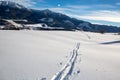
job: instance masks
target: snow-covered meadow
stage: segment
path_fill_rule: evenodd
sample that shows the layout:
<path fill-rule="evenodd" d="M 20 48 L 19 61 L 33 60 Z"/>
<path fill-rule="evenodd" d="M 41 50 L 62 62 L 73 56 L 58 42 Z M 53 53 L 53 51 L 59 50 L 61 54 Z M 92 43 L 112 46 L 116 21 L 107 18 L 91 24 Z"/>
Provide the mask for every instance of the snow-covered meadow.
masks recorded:
<path fill-rule="evenodd" d="M 86 32 L 82 32 L 78 31 L 74 32 L 68 31 L 29 31 L 25 30 L 19 31 L 11 31 L 7 30 L 9 31 L 0 31 L 0 80 L 51 80 L 62 70 L 61 74 L 62 73 L 61 77 L 65 77 L 65 73 L 69 72 L 69 67 L 71 64 L 73 68 L 72 73 L 68 80 L 119 80 L 120 78 L 120 35 L 109 34 L 105 34 Z M 73 55 L 73 48 L 74 50 L 78 42 L 79 44 L 80 42 L 79 50 L 77 50 L 77 54 L 75 54 Z M 72 55 L 74 57 L 78 56 L 76 57 L 78 58 L 71 58 Z M 69 58 L 71 61 L 73 59 L 73 64 L 72 61 L 69 62 Z M 73 65 L 74 61 L 76 63 Z M 59 80 L 63 80 L 61 79 L 56 79 Z"/>

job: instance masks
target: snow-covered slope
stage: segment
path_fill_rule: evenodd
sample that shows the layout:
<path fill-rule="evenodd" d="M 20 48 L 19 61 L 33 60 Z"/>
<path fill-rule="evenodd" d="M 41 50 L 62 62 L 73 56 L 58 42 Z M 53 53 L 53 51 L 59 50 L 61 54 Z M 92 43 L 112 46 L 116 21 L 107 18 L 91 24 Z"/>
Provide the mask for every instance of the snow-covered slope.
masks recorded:
<path fill-rule="evenodd" d="M 61 77 L 63 77 L 69 74 L 69 77 L 66 79 L 73 80 L 119 80 L 120 78 L 120 49 L 120 37 L 119 35 L 107 34 L 102 34 L 94 33 L 84 32 L 54 31 L 28 31 L 22 30 L 24 31 L 0 31 L 0 80 L 49 80 L 54 79 L 53 77 L 59 73 L 59 71 L 63 70 Z M 73 55 L 73 51 L 75 48 L 77 43 L 81 43 L 78 51 L 77 52 L 77 59 L 76 57 L 76 53 L 75 51 Z M 61 80 L 62 78 L 60 79 L 55 79 L 57 80 Z M 72 64 L 72 69 L 71 67 Z M 70 74 L 68 73 L 71 72 Z"/>

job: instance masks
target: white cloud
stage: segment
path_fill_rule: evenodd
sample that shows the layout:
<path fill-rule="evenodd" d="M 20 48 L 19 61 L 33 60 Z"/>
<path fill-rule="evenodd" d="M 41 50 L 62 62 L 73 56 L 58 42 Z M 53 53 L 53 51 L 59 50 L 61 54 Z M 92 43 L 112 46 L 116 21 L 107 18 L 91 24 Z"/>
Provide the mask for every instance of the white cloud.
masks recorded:
<path fill-rule="evenodd" d="M 55 12 L 57 12 L 66 14 L 67 11 L 71 9 L 66 8 L 62 8 L 58 7 L 56 8 L 48 8 L 51 10 Z"/>
<path fill-rule="evenodd" d="M 120 2 L 119 2 L 117 3 L 116 4 L 116 5 L 120 5 Z"/>
<path fill-rule="evenodd" d="M 116 8 L 116 6 L 108 4 L 100 4 L 98 5 L 94 5 L 91 7 L 95 8 L 93 7 L 102 8 Z"/>
<path fill-rule="evenodd" d="M 67 5 L 67 7 L 61 8 L 49 8 L 50 10 L 62 13 L 67 14 L 69 16 L 74 17 L 80 19 L 84 19 L 95 20 L 99 21 L 98 20 L 104 21 L 115 22 L 120 22 L 120 11 L 110 10 L 86 10 L 72 9 L 72 8 L 79 8 L 82 6 L 69 6 L 70 7 L 73 7 L 71 8 L 67 8 L 69 7 Z M 86 7 L 83 8 L 90 8 L 86 6 Z"/>
<path fill-rule="evenodd" d="M 120 22 L 120 11 L 116 11 L 112 10 L 114 11 L 106 10 L 94 10 L 92 11 L 88 10 L 90 11 L 84 10 L 83 11 L 81 10 L 68 8 L 68 7 L 64 7 L 66 8 L 50 8 L 50 10 L 60 12 L 68 15 L 69 16 L 81 19 L 97 20 L 107 21 L 112 22 Z M 69 6 L 69 7 L 78 8 L 81 6 Z M 88 7 L 86 6 L 86 8 L 90 8 Z M 81 13 L 84 12 L 86 13 Z M 75 13 L 76 12 L 78 13 Z"/>
<path fill-rule="evenodd" d="M 92 8 L 90 6 L 82 5 L 67 5 L 66 8 L 77 9 L 77 10 L 82 9 L 87 9 Z"/>
<path fill-rule="evenodd" d="M 119 15 L 120 11 L 113 11 L 105 10 L 101 10 L 99 11 L 93 11 L 90 13 L 83 15 L 73 15 L 73 17 L 85 19 L 95 20 L 99 20 L 113 22 L 120 22 L 120 13 Z M 72 16 L 71 13 L 70 16 Z"/>
<path fill-rule="evenodd" d="M 116 8 L 116 6 L 108 4 L 100 4 L 98 5 L 67 5 L 66 8 L 77 9 L 78 10 L 83 9 L 81 10 L 90 9 L 97 9 L 95 8 L 99 9 L 110 8 Z"/>

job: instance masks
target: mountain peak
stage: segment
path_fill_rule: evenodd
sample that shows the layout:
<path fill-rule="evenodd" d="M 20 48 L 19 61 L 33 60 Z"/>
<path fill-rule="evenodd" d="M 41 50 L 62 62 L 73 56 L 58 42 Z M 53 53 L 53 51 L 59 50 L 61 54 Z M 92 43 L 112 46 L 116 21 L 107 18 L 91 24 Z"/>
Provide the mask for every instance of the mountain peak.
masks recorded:
<path fill-rule="evenodd" d="M 0 7 L 3 6 L 1 7 L 6 7 L 19 8 L 25 8 L 25 7 L 17 3 L 10 1 L 0 1 Z"/>
<path fill-rule="evenodd" d="M 48 9 L 46 9 L 41 11 L 48 13 L 52 13 L 52 11 Z"/>

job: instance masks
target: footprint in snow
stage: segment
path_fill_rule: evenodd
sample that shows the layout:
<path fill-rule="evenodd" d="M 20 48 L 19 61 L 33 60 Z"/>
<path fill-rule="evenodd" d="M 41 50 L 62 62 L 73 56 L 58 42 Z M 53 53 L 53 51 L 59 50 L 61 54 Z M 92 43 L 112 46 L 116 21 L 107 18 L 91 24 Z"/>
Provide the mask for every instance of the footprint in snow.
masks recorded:
<path fill-rule="evenodd" d="M 47 80 L 47 78 L 42 78 L 39 80 Z"/>

